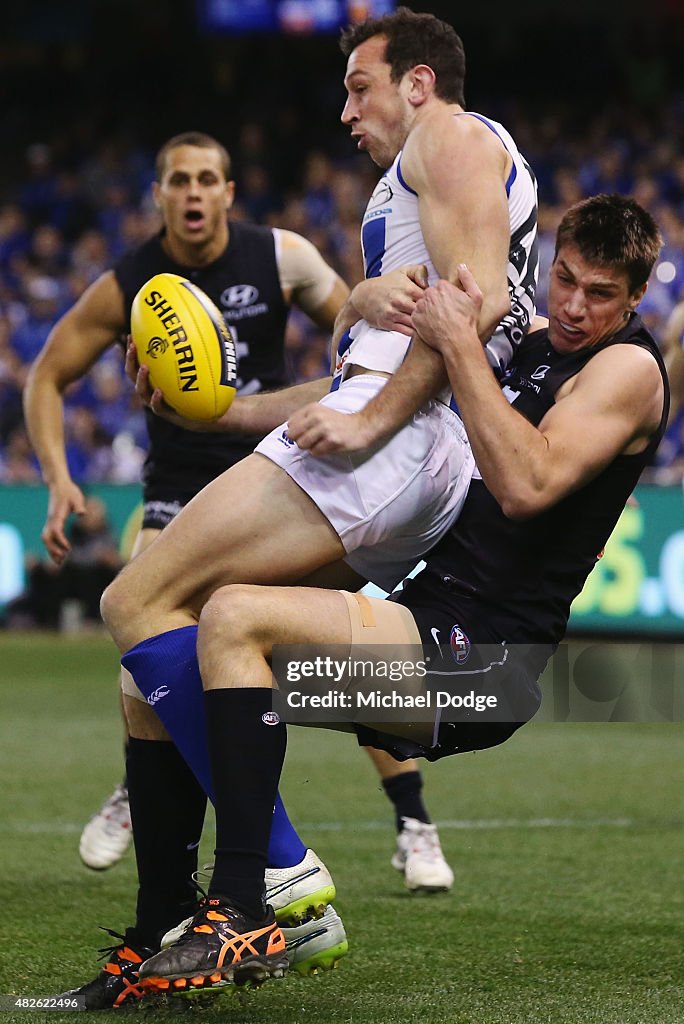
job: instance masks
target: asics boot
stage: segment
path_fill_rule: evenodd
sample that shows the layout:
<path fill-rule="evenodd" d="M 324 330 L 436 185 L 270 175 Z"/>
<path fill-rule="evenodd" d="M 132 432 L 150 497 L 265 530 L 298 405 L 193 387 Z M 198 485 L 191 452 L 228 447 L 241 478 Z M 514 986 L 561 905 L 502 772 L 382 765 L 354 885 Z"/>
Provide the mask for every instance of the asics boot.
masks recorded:
<path fill-rule="evenodd" d="M 322 916 L 318 918 L 311 918 L 296 927 L 282 927 L 290 969 L 303 976 L 309 976 L 335 968 L 340 959 L 348 953 L 348 941 L 342 920 L 332 905 L 329 905 Z M 193 919 L 189 918 L 165 934 L 160 947 L 164 949 L 176 942 L 193 923 Z"/>
<path fill-rule="evenodd" d="M 135 1004 L 143 997 L 143 991 L 139 983 L 138 975 L 141 964 L 154 954 L 154 950 L 136 942 L 131 928 L 123 936 L 109 929 L 103 929 L 116 938 L 121 940 L 120 944 L 99 950 L 107 959 L 98 975 L 90 982 L 62 994 L 60 998 L 77 996 L 83 997 L 85 1010 L 99 1010 L 114 1009 Z"/>
<path fill-rule="evenodd" d="M 283 933 L 277 923 L 272 908 L 268 907 L 262 920 L 249 918 L 236 908 L 217 899 L 205 897 L 200 902 L 198 911 L 178 940 L 146 961 L 139 970 L 143 990 L 177 992 L 224 987 L 228 982 L 237 985 L 258 985 L 269 978 L 282 978 L 288 970 L 288 960 Z"/>

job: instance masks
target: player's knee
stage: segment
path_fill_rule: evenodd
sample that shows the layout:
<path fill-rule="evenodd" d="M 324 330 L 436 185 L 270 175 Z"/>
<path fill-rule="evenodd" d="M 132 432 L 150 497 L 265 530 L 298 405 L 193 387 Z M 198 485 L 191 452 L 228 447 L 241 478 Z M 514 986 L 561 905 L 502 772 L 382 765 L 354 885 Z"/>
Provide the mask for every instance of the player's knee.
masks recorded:
<path fill-rule="evenodd" d="M 236 584 L 223 587 L 216 591 L 206 603 L 201 613 L 199 623 L 198 645 L 207 645 L 214 641 L 229 642 L 234 647 L 252 643 L 258 631 L 258 625 L 261 619 L 259 595 L 262 588 L 248 585 Z"/>
<path fill-rule="evenodd" d="M 135 600 L 134 589 L 130 587 L 126 572 L 123 572 L 106 588 L 101 597 L 100 608 L 102 618 L 116 642 L 121 646 L 122 638 L 126 624 L 134 620 L 139 611 L 139 603 Z"/>

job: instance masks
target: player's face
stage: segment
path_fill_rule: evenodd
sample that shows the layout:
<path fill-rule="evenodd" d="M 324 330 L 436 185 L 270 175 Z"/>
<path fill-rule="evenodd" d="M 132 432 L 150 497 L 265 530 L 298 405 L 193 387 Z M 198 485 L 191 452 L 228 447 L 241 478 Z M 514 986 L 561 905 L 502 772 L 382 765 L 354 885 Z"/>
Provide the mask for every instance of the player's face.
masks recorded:
<path fill-rule="evenodd" d="M 549 316 L 549 338 L 554 348 L 561 353 L 574 351 L 597 345 L 616 333 L 626 324 L 627 314 L 635 308 L 646 290 L 646 285 L 631 293 L 627 274 L 625 270 L 587 263 L 576 246 L 568 245 L 560 249 L 551 269 L 548 298 Z"/>
<path fill-rule="evenodd" d="M 169 236 L 186 245 L 205 245 L 213 240 L 216 236 L 225 232 L 226 213 L 232 204 L 234 195 L 234 183 L 225 180 L 219 152 L 212 148 L 189 146 L 178 146 L 168 152 L 161 181 L 154 185 L 154 197 L 161 211 Z"/>
<path fill-rule="evenodd" d="M 390 65 L 384 61 L 386 42 L 385 36 L 374 36 L 359 45 L 349 56 L 344 84 L 348 95 L 341 117 L 342 122 L 351 128 L 352 138 L 356 140 L 358 149 L 367 151 L 375 163 L 384 168 L 389 167 L 404 144 L 411 125 L 411 109 L 404 96 L 406 77 L 400 82 L 392 82 L 390 76 Z"/>

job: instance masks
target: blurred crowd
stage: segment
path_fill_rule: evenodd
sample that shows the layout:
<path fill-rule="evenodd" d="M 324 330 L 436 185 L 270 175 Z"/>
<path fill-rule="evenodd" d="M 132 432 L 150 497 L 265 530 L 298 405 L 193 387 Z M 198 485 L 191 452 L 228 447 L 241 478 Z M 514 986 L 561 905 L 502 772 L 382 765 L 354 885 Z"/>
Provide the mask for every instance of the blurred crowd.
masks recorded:
<path fill-rule="evenodd" d="M 22 422 L 21 397 L 28 368 L 40 350 L 53 324 L 93 280 L 126 250 L 139 244 L 160 227 L 151 198 L 154 152 L 119 134 L 103 140 L 88 156 L 39 140 L 27 147 L 21 178 L 0 195 L 0 483 L 34 483 L 41 477 Z M 658 339 L 664 338 L 673 307 L 684 298 L 684 97 L 654 115 L 618 108 L 588 115 L 575 109 L 532 117 L 513 106 L 484 111 L 506 123 L 539 178 L 541 275 L 538 309 L 545 313 L 545 287 L 558 221 L 569 205 L 582 197 L 606 190 L 634 195 L 656 217 L 666 243 L 640 311 Z M 234 140 L 228 140 L 238 188 L 233 217 L 291 229 L 309 238 L 351 286 L 362 277 L 359 237 L 360 219 L 378 173 L 366 156 L 340 156 L 339 146 L 334 152 L 314 151 L 300 154 L 295 186 L 291 166 L 285 183 L 278 169 L 282 153 L 258 122 L 245 123 Z M 108 352 L 68 394 L 66 428 L 70 473 L 78 483 L 138 481 L 146 445 L 144 416 L 122 371 L 123 349 Z M 307 380 L 327 373 L 327 341 L 296 311 L 290 317 L 287 342 L 292 380 Z M 681 417 L 675 417 L 664 442 L 651 478 L 668 482 L 681 481 L 684 470 L 684 434 Z"/>

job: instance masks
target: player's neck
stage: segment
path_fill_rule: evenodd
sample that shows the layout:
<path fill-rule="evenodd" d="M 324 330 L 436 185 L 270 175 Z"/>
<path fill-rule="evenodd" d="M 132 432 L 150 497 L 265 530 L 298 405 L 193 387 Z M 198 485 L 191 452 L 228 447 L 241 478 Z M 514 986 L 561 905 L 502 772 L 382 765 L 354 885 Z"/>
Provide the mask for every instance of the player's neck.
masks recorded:
<path fill-rule="evenodd" d="M 187 242 L 177 236 L 165 233 L 162 239 L 162 247 L 174 262 L 182 266 L 202 267 L 210 264 L 220 257 L 227 247 L 229 240 L 229 228 L 227 222 L 208 240 L 197 243 Z"/>
<path fill-rule="evenodd" d="M 449 103 L 437 97 L 432 96 L 428 101 L 415 110 L 412 122 L 406 138 L 419 128 L 418 136 L 422 136 L 433 131 L 440 133 L 444 131 L 444 126 L 453 115 L 463 112 L 463 108 L 457 103 Z"/>

